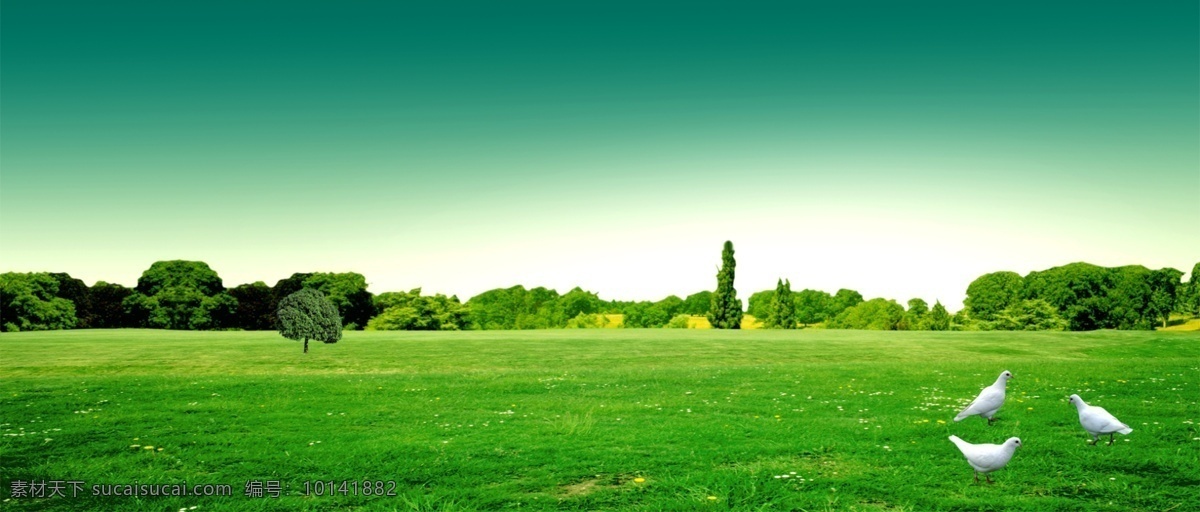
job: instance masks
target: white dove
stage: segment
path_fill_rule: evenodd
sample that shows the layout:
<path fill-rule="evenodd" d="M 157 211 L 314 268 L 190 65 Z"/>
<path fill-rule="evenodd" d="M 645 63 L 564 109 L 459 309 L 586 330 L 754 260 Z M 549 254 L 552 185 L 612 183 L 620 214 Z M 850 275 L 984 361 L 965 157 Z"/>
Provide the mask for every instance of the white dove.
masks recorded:
<path fill-rule="evenodd" d="M 1077 408 L 1081 425 L 1093 438 L 1092 445 L 1098 444 L 1099 436 L 1106 434 L 1110 434 L 1110 441 L 1107 445 L 1112 445 L 1114 434 L 1119 433 L 1126 435 L 1133 431 L 1129 426 L 1121 422 L 1104 408 L 1096 406 L 1091 406 L 1084 402 L 1077 394 L 1072 394 L 1069 401 Z"/>
<path fill-rule="evenodd" d="M 978 483 L 978 474 L 983 472 L 988 483 L 993 483 L 988 473 L 1005 467 L 1014 455 L 1016 448 L 1021 447 L 1021 440 L 1016 437 L 1009 438 L 1002 444 L 972 444 L 965 441 L 956 436 L 952 435 L 948 438 L 957 445 L 969 464 L 975 471 L 975 479 Z"/>
<path fill-rule="evenodd" d="M 954 421 L 958 422 L 970 416 L 977 415 L 986 418 L 990 426 L 993 421 L 993 417 L 1003 404 L 1005 398 L 1006 382 L 1014 376 L 1008 371 L 1003 371 L 993 384 L 983 389 L 976 399 L 955 417 Z"/>

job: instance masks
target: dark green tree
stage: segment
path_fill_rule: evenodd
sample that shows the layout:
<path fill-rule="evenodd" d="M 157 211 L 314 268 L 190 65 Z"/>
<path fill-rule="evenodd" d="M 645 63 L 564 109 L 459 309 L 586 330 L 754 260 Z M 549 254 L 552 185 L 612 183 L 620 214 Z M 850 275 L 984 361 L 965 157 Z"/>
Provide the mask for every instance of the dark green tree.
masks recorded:
<path fill-rule="evenodd" d="M 655 306 L 666 314 L 668 318 L 673 318 L 683 312 L 684 304 L 684 300 L 674 295 L 669 295 L 669 296 L 655 303 Z"/>
<path fill-rule="evenodd" d="M 278 303 L 271 288 L 261 281 L 257 282 L 245 284 L 229 289 L 228 294 L 237 300 L 237 306 L 234 325 L 239 328 L 246 330 L 276 330 L 275 324 L 276 312 L 278 308 Z"/>
<path fill-rule="evenodd" d="M 945 331 L 950 329 L 951 317 L 945 307 L 939 301 L 935 301 L 935 305 L 931 309 L 929 316 L 929 329 L 936 331 Z"/>
<path fill-rule="evenodd" d="M 362 330 L 370 319 L 375 313 L 375 308 L 371 293 L 366 290 L 368 286 L 364 276 L 355 272 L 335 273 L 318 272 L 312 274 L 303 281 L 304 288 L 313 288 L 320 291 L 337 307 L 344 325 L 349 329 Z"/>
<path fill-rule="evenodd" d="M 710 310 L 712 303 L 713 292 L 706 290 L 687 296 L 684 300 L 682 312 L 689 315 L 702 316 L 707 316 Z"/>
<path fill-rule="evenodd" d="M 713 296 L 708 319 L 712 327 L 722 329 L 739 329 L 743 313 L 741 303 L 737 298 L 736 291 L 734 287 L 735 271 L 736 264 L 732 242 L 725 241 L 722 253 L 722 265 L 717 274 L 718 287 Z"/>
<path fill-rule="evenodd" d="M 1027 299 L 1017 301 L 998 314 L 995 321 L 990 323 L 991 327 L 997 330 L 1027 331 L 1044 330 L 1060 331 L 1066 329 L 1067 323 L 1058 313 L 1057 309 L 1044 300 L 1038 299 Z"/>
<path fill-rule="evenodd" d="M 1003 310 L 1020 299 L 1024 283 L 1022 278 L 1018 273 L 1007 271 L 1001 271 L 983 275 L 973 281 L 967 288 L 967 297 L 964 302 L 964 306 L 969 309 L 971 317 L 978 320 L 991 321 Z"/>
<path fill-rule="evenodd" d="M 92 312 L 91 328 L 115 328 L 134 327 L 139 325 L 128 317 L 123 302 L 126 298 L 133 294 L 134 290 L 118 284 L 111 284 L 100 280 L 88 290 L 90 307 Z"/>
<path fill-rule="evenodd" d="M 858 304 L 843 311 L 829 323 L 829 328 L 847 329 L 896 330 L 904 315 L 904 308 L 893 300 L 889 300 L 881 298 L 876 298 Z"/>
<path fill-rule="evenodd" d="M 649 301 L 643 301 L 630 304 L 623 310 L 624 320 L 622 327 L 631 328 L 640 328 L 663 327 L 670 319 L 666 312 L 661 309 L 657 304 Z"/>
<path fill-rule="evenodd" d="M 793 294 L 790 285 L 790 280 L 786 281 L 780 278 L 772 296 L 771 306 L 765 322 L 766 327 L 771 328 L 792 329 L 796 329 L 795 308 L 793 301 Z"/>
<path fill-rule="evenodd" d="M 77 322 L 74 328 L 87 328 L 92 327 L 93 317 L 88 287 L 82 280 L 74 278 L 66 273 L 49 273 L 58 283 L 58 290 L 56 296 L 71 301 L 75 308 Z"/>
<path fill-rule="evenodd" d="M 74 304 L 68 300 L 57 296 L 59 281 L 47 273 L 9 273 L 0 274 L 0 331 L 8 332 L 69 329 L 75 326 L 77 321 Z"/>
<path fill-rule="evenodd" d="M 1200 315 L 1200 263 L 1196 263 L 1192 268 L 1190 277 L 1184 295 L 1185 299 L 1180 303 L 1181 307 L 1181 312 L 1191 315 Z"/>
<path fill-rule="evenodd" d="M 898 326 L 898 330 L 930 330 L 929 321 L 929 308 L 927 302 L 919 298 L 913 298 L 908 301 L 908 308 L 903 318 Z"/>
<path fill-rule="evenodd" d="M 845 289 L 840 289 L 832 296 L 827 313 L 827 319 L 831 320 L 847 309 L 863 302 L 864 300 L 861 294 L 855 290 Z"/>
<path fill-rule="evenodd" d="M 427 296 L 421 295 L 421 289 L 417 288 L 407 292 L 387 292 L 374 297 L 375 305 L 381 312 L 370 320 L 366 326 L 367 330 L 462 330 L 467 326 L 468 308 L 455 296 L 448 297 L 442 294 Z"/>
<path fill-rule="evenodd" d="M 797 293 L 793 299 L 795 308 L 796 320 L 803 324 L 814 324 L 826 321 L 830 319 L 830 312 L 834 298 L 833 296 L 826 292 L 816 290 L 806 289 Z"/>
<path fill-rule="evenodd" d="M 136 294 L 124 299 L 123 304 L 128 315 L 141 327 L 196 330 L 235 327 L 237 300 L 225 293 L 221 278 L 205 262 L 173 260 L 156 262 L 139 277 Z"/>
<path fill-rule="evenodd" d="M 276 304 L 286 297 L 304 288 L 304 282 L 314 274 L 310 273 L 293 273 L 290 277 L 277 281 L 272 290 Z"/>
<path fill-rule="evenodd" d="M 751 294 L 747 301 L 747 306 L 745 314 L 752 316 L 759 321 L 765 324 L 766 320 L 770 313 L 776 290 L 773 289 L 769 290 L 764 290 Z"/>
<path fill-rule="evenodd" d="M 336 308 L 320 291 L 312 288 L 304 288 L 286 297 L 280 301 L 277 313 L 277 323 L 280 334 L 286 338 L 298 341 L 303 341 L 304 353 L 308 352 L 308 340 L 315 340 L 330 344 L 338 342 L 342 336 L 342 326 L 340 317 Z"/>
<path fill-rule="evenodd" d="M 1150 272 L 1149 281 L 1150 295 L 1147 305 L 1147 316 L 1161 321 L 1163 328 L 1168 326 L 1170 315 L 1175 309 L 1177 299 L 1176 294 L 1183 273 L 1173 268 L 1166 268 Z"/>

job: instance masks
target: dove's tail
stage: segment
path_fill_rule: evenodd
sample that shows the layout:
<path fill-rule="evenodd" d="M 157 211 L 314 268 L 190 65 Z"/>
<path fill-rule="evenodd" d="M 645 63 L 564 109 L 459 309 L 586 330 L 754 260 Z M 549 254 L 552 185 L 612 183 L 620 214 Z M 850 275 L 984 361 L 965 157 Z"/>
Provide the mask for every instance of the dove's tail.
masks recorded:
<path fill-rule="evenodd" d="M 1126 427 L 1116 432 L 1126 435 L 1130 434 L 1133 430 L 1127 426 L 1124 426 Z"/>
<path fill-rule="evenodd" d="M 964 446 L 969 444 L 964 441 L 955 435 L 952 435 L 948 438 L 961 450 L 959 451 L 963 450 Z"/>

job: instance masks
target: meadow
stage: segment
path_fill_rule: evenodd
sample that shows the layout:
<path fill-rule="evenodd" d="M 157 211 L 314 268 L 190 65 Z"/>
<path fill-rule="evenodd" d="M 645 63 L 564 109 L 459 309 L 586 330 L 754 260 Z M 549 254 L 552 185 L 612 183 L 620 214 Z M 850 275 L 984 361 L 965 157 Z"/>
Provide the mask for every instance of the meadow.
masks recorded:
<path fill-rule="evenodd" d="M 598 329 L 503 332 L 348 332 L 338 345 L 313 344 L 309 353 L 273 332 L 199 332 L 136 330 L 83 330 L 0 334 L 0 508 L 7 510 L 804 510 L 1089 510 L 1195 510 L 1200 501 L 1200 332 L 1108 332 L 1068 333 Z M 1007 468 L 993 474 L 994 484 L 975 483 L 970 468 L 947 437 L 953 433 L 973 443 L 997 443 L 1016 435 L 1024 442 Z M 1112 445 L 1091 446 L 1067 397 L 1071 392 L 1107 409 L 1135 429 Z M 232 497 L 92 497 L 93 484 L 186 484 L 229 484 Z M 955 424 L 953 415 L 1003 370 L 1013 371 L 1006 403 L 991 426 L 977 416 Z M 12 498 L 14 481 L 84 481 L 77 497 Z M 246 497 L 246 483 L 279 481 L 280 497 Z M 341 482 L 384 481 L 368 495 Z"/>

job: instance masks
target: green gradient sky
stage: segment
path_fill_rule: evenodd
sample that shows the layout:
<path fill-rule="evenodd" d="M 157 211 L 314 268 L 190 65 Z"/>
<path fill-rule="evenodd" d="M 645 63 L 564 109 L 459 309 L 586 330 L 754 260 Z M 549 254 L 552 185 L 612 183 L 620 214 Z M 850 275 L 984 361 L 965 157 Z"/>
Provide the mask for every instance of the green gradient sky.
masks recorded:
<path fill-rule="evenodd" d="M 355 270 L 366 274 L 374 292 L 417 287 L 465 296 L 517 283 L 567 288 L 579 284 L 609 298 L 654 299 L 713 287 L 722 241 L 735 241 L 742 297 L 787 276 L 798 288 L 856 288 L 869 297 L 938 299 L 957 309 L 969 280 L 989 270 L 1035 270 L 1073 261 L 1190 269 L 1200 251 L 1200 10 L 1196 2 L 1112 3 L 824 2 L 810 5 L 682 2 L 650 8 L 641 3 L 352 2 L 336 7 L 304 2 L 4 2 L 0 21 L 0 271 L 52 270 L 130 285 L 155 259 L 204 259 L 232 285 L 255 280 L 274 281 L 297 271 Z"/>

